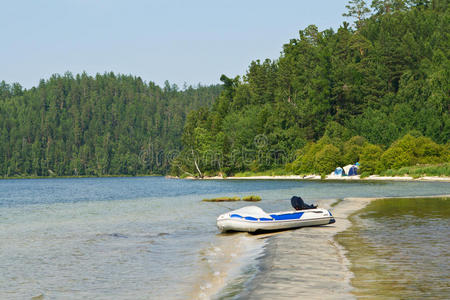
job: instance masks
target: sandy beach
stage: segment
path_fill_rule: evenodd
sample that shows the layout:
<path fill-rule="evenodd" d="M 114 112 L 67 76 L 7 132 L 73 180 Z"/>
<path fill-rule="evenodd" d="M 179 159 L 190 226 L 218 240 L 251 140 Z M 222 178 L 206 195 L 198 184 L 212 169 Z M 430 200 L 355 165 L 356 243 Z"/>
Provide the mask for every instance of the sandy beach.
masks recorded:
<path fill-rule="evenodd" d="M 348 198 L 339 202 L 335 207 L 330 207 L 334 201 L 328 200 L 321 201 L 320 205 L 331 210 L 336 219 L 336 223 L 330 226 L 302 228 L 298 230 L 283 232 L 272 236 L 266 248 L 266 254 L 262 259 L 262 269 L 266 271 L 261 272 L 253 281 L 250 289 L 244 297 L 250 299 L 300 298 L 317 299 L 348 299 L 352 298 L 350 281 L 352 274 L 349 269 L 349 263 L 346 259 L 344 249 L 333 238 L 338 232 L 345 231 L 351 224 L 347 217 L 354 212 L 364 207 L 376 198 Z"/>

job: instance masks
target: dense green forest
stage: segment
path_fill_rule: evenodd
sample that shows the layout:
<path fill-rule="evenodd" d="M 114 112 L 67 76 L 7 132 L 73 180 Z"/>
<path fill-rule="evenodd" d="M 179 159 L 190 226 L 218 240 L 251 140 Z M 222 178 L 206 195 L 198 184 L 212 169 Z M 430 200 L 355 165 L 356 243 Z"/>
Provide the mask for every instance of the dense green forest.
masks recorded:
<path fill-rule="evenodd" d="M 74 75 L 67 73 L 63 76 L 55 75 L 46 81 L 42 80 L 38 86 L 25 90 L 18 84 L 0 83 L 0 177 L 27 176 L 91 176 L 114 175 L 159 174 L 164 173 L 168 170 L 171 158 L 181 147 L 181 136 L 186 116 L 189 111 L 203 107 L 209 107 L 219 95 L 222 89 L 221 85 L 211 86 L 185 87 L 182 91 L 175 85 L 167 84 L 162 88 L 152 83 L 145 83 L 140 78 L 110 73 L 93 77 L 86 74 Z"/>
<path fill-rule="evenodd" d="M 353 0 L 348 3 L 346 16 L 354 19 L 354 24 L 345 23 L 336 31 L 329 29 L 322 31 L 312 24 L 299 32 L 299 36 L 283 46 L 281 55 L 277 60 L 252 61 L 245 76 L 232 78 L 222 75 L 223 91 L 211 109 L 204 107 L 192 112 L 188 115 L 183 134 L 183 151 L 173 163 L 171 172 L 178 175 L 194 175 L 200 177 L 219 173 L 230 175 L 245 171 L 260 172 L 266 170 L 281 169 L 285 172 L 300 174 L 316 173 L 325 174 L 337 167 L 360 160 L 362 171 L 370 174 L 417 164 L 448 164 L 450 157 L 449 139 L 450 131 L 450 9 L 446 0 L 434 1 L 373 0 L 370 7 L 363 0 Z"/>

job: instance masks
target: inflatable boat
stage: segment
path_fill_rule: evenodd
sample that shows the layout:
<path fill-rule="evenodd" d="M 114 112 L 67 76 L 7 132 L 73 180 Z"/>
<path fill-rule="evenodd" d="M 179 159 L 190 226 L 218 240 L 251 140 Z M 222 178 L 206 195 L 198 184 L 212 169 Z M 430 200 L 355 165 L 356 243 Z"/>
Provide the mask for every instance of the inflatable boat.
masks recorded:
<path fill-rule="evenodd" d="M 234 231 L 243 231 L 248 232 L 271 231 L 291 229 L 302 227 L 324 225 L 335 223 L 335 220 L 330 211 L 313 205 L 304 204 L 302 197 L 295 196 L 291 198 L 291 203 L 296 211 L 290 211 L 271 213 L 267 213 L 259 207 L 255 206 L 248 206 L 220 215 L 217 219 L 217 226 L 221 232 Z"/>
<path fill-rule="evenodd" d="M 294 211 L 279 212 L 273 213 L 267 213 L 259 207 L 255 206 L 248 206 L 220 215 L 217 219 L 217 226 L 221 232 L 234 231 L 256 232 L 263 231 L 272 231 L 290 229 L 302 227 L 323 225 L 335 223 L 335 220 L 332 215 L 328 210 L 320 208 Z"/>

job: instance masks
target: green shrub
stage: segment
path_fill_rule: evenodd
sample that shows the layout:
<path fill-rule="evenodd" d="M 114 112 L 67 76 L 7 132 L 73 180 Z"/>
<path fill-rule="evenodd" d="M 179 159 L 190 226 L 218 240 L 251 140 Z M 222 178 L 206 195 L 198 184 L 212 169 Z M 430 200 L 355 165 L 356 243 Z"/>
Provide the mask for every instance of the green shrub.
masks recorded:
<path fill-rule="evenodd" d="M 409 150 L 405 150 L 399 147 L 391 147 L 382 154 L 381 159 L 381 164 L 383 169 L 397 169 L 404 166 L 409 166 L 415 163 L 414 155 Z"/>
<path fill-rule="evenodd" d="M 313 171 L 315 158 L 315 153 L 319 150 L 317 150 L 319 146 L 315 143 L 312 142 L 307 144 L 304 148 L 300 149 L 297 153 L 297 158 L 292 164 L 292 169 L 295 174 L 310 173 Z"/>
<path fill-rule="evenodd" d="M 374 174 L 379 170 L 380 164 L 380 158 L 383 153 L 383 150 L 378 146 L 370 144 L 366 144 L 362 149 L 361 153 L 360 162 L 360 172 L 363 173 Z"/>
<path fill-rule="evenodd" d="M 381 157 L 381 162 L 383 170 L 392 169 L 398 169 L 405 166 L 412 166 L 416 164 L 434 164 L 447 162 L 447 151 L 445 147 L 436 143 L 429 138 L 421 136 L 417 137 L 408 134 L 396 141 L 385 152 Z"/>
<path fill-rule="evenodd" d="M 369 175 L 373 175 L 369 172 L 366 171 L 361 173 L 360 178 L 365 178 L 371 176 Z"/>
<path fill-rule="evenodd" d="M 443 145 L 442 156 L 443 163 L 444 162 L 450 162 L 450 142 L 446 143 L 448 144 Z"/>
<path fill-rule="evenodd" d="M 404 166 L 410 166 L 416 163 L 416 160 L 414 155 L 414 151 L 416 147 L 415 138 L 408 134 L 402 138 L 396 141 L 385 151 L 381 157 L 381 164 L 383 169 L 397 169 Z"/>
<path fill-rule="evenodd" d="M 340 152 L 338 148 L 333 145 L 331 140 L 328 136 L 324 136 L 316 143 L 311 142 L 307 144 L 303 149 L 299 150 L 297 154 L 297 158 L 292 164 L 292 169 L 295 174 L 308 174 L 315 173 L 326 174 L 330 172 L 336 168 L 341 161 Z"/>
<path fill-rule="evenodd" d="M 414 177 L 412 178 L 417 178 L 425 176 L 450 176 L 450 163 L 441 163 L 443 164 L 431 165 L 421 165 L 404 167 L 395 170 L 391 169 L 381 172 L 381 175 L 388 176 L 399 176 L 408 175 Z"/>
<path fill-rule="evenodd" d="M 208 202 L 224 202 L 239 201 L 241 200 L 240 197 L 220 197 L 216 198 L 204 199 L 201 201 Z"/>
<path fill-rule="evenodd" d="M 259 196 L 253 195 L 249 195 L 251 196 L 246 196 L 242 198 L 243 201 L 256 202 L 261 201 L 261 197 Z"/>
<path fill-rule="evenodd" d="M 414 149 L 414 153 L 417 158 L 417 163 L 422 164 L 433 164 L 440 163 L 444 157 L 445 150 L 444 146 L 438 144 L 434 142 L 428 137 L 420 137 L 416 139 L 416 148 Z"/>
<path fill-rule="evenodd" d="M 320 174 L 327 174 L 333 171 L 339 165 L 340 159 L 340 152 L 338 148 L 330 144 L 323 147 L 315 156 L 315 162 L 314 169 Z"/>

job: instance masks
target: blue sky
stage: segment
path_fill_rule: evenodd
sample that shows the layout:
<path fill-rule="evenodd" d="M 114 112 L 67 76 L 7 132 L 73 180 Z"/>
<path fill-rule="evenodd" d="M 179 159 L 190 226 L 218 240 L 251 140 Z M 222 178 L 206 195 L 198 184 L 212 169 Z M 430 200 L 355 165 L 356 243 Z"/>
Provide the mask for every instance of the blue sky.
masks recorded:
<path fill-rule="evenodd" d="M 152 81 L 162 85 L 166 79 L 181 86 L 185 82 L 192 85 L 218 83 L 221 73 L 230 76 L 244 75 L 251 60 L 279 57 L 283 44 L 298 36 L 298 31 L 313 23 L 321 30 L 332 27 L 336 30 L 345 19 L 342 15 L 348 0 L 281 0 L 277 1 L 255 0 L 226 1 L 204 0 L 179 1 L 173 0 L 124 1 L 106 0 L 51 0 L 7 1 L 1 0 L 0 29 L 2 41 L 0 45 L 0 79 L 9 83 L 18 82 L 27 88 L 37 85 L 41 78 L 47 78 L 53 74 L 69 71 L 75 74 L 85 71 L 90 74 L 101 73 L 108 71 L 139 76 L 146 81 Z"/>

